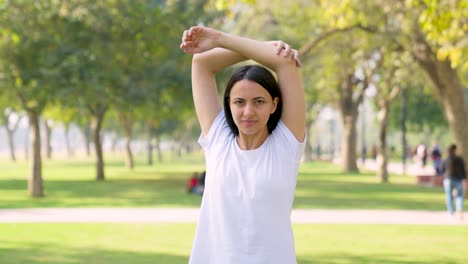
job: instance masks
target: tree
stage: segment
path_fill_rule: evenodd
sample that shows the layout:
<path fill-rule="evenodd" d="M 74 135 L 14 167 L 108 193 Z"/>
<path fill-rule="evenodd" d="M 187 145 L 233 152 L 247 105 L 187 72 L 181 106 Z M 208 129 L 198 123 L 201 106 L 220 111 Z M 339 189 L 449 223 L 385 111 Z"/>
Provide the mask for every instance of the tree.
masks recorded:
<path fill-rule="evenodd" d="M 461 149 L 462 156 L 468 160 L 468 132 L 464 124 L 468 123 L 468 104 L 466 104 L 467 93 L 466 85 L 462 84 L 460 77 L 466 75 L 467 66 L 466 53 L 466 38 L 464 32 L 466 25 L 466 20 L 464 14 L 467 5 L 462 1 L 441 0 L 437 1 L 426 0 L 366 1 L 349 0 L 345 1 L 322 1 L 322 11 L 330 18 L 328 26 L 324 27 L 322 37 L 327 37 L 338 32 L 348 31 L 357 28 L 372 34 L 388 35 L 392 41 L 410 53 L 426 76 L 443 109 L 453 137 Z M 303 46 L 303 51 L 308 52 L 320 38 L 313 38 Z"/>
<path fill-rule="evenodd" d="M 466 28 L 466 1 L 432 1 L 424 0 L 422 1 L 409 1 L 404 3 L 405 11 L 400 34 L 399 42 L 405 49 L 411 53 L 425 74 L 445 113 L 452 136 L 460 148 L 461 153 L 465 160 L 468 160 L 468 131 L 465 126 L 468 122 L 468 90 L 458 76 L 466 74 L 468 68 L 466 36 L 464 32 Z"/>
<path fill-rule="evenodd" d="M 4 108 L 0 106 L 0 113 L 3 113 L 0 120 L 0 124 L 4 123 L 3 124 L 7 133 L 7 137 L 6 138 L 8 145 L 10 157 L 10 160 L 14 162 L 16 161 L 15 146 L 13 138 L 14 134 L 18 127 L 23 117 L 24 116 L 20 115 L 16 112 L 14 112 L 12 108 L 8 107 Z"/>
<path fill-rule="evenodd" d="M 409 71 L 409 65 L 411 65 L 412 61 L 408 53 L 404 53 L 398 50 L 392 50 L 392 46 L 387 46 L 381 48 L 377 55 L 379 59 L 376 78 L 372 78 L 371 84 L 375 87 L 377 91 L 373 98 L 378 110 L 377 115 L 379 126 L 378 138 L 379 142 L 377 160 L 377 177 L 379 181 L 385 183 L 389 181 L 389 176 L 387 168 L 388 160 L 387 134 L 387 130 L 391 106 L 404 86 L 408 86 L 409 80 L 411 77 L 408 75 Z M 406 69 L 401 68 L 406 67 Z"/>
<path fill-rule="evenodd" d="M 28 115 L 30 134 L 30 175 L 28 179 L 28 190 L 30 195 L 34 197 L 40 197 L 44 195 L 42 180 L 42 165 L 39 120 L 41 114 L 54 91 L 50 81 L 50 71 L 54 66 L 56 59 L 55 54 L 49 52 L 57 47 L 53 37 L 52 18 L 58 8 L 57 3 L 50 1 L 43 1 L 32 4 L 28 1 L 3 2 L 3 7 L 0 11 L 0 51 L 1 71 L 5 76 L 5 80 L 10 87 L 8 93 L 18 99 L 22 109 Z"/>

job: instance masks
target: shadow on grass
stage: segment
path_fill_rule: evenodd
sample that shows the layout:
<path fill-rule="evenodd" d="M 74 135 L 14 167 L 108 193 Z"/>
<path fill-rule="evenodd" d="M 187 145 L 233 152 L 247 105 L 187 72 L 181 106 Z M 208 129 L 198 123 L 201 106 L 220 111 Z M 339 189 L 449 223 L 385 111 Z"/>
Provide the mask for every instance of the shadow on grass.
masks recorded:
<path fill-rule="evenodd" d="M 40 199 L 32 199 L 27 196 L 27 185 L 26 181 L 14 179 L 8 180 L 0 180 L 0 189 L 12 191 L 18 193 L 6 199 L 0 200 L 0 208 L 61 207 L 199 207 L 201 200 L 200 196 L 185 193 L 186 177 L 178 174 L 164 173 L 164 175 L 159 174 L 158 178 L 152 179 L 150 174 L 143 174 L 134 179 L 124 178 L 108 179 L 102 183 L 94 180 L 44 180 L 45 197 Z M 430 189 L 407 184 L 388 184 L 384 185 L 366 182 L 348 182 L 345 177 L 340 181 L 327 181 L 321 176 L 314 179 L 300 178 L 297 184 L 296 195 L 294 203 L 294 208 L 359 209 L 439 210 L 444 210 L 443 197 L 443 191 L 438 189 Z"/>
<path fill-rule="evenodd" d="M 422 264 L 433 263 L 456 264 L 467 263 L 463 261 L 453 260 L 447 259 L 447 257 L 443 257 L 433 258 L 429 262 L 422 257 L 422 260 L 405 260 L 404 256 L 399 256 L 397 252 L 393 255 L 370 255 L 361 256 L 356 255 L 339 253 L 338 252 L 333 254 L 319 255 L 313 255 L 305 257 L 300 257 L 296 260 L 298 264 Z"/>
<path fill-rule="evenodd" d="M 106 176 L 106 180 L 102 182 L 97 182 L 91 173 L 80 170 L 75 170 L 76 174 L 67 174 L 69 170 L 62 160 L 59 164 L 68 170 L 59 170 L 48 172 L 54 176 L 44 175 L 44 183 L 45 197 L 40 199 L 32 199 L 27 196 L 27 179 L 10 178 L 0 179 L 0 190 L 8 191 L 0 200 L 0 208 L 74 207 L 199 207 L 201 200 L 200 196 L 185 193 L 186 182 L 194 167 L 173 165 L 158 169 L 142 168 L 131 171 L 124 169 L 114 170 Z M 444 210 L 443 191 L 439 188 L 427 188 L 408 183 L 377 184 L 374 173 L 365 172 L 358 174 L 342 174 L 337 167 L 330 164 L 316 164 L 305 164 L 298 178 L 294 208 L 344 209 L 359 209 Z M 80 162 L 74 161 L 70 163 L 70 170 L 77 166 L 89 167 L 89 163 L 85 161 Z"/>
<path fill-rule="evenodd" d="M 201 196 L 185 193 L 186 182 L 186 178 L 163 178 L 156 179 L 115 179 L 99 182 L 92 180 L 85 180 L 81 181 L 71 180 L 54 180 L 44 181 L 45 197 L 38 199 L 33 199 L 27 196 L 27 185 L 26 181 L 16 180 L 0 180 L 0 189 L 13 191 L 18 193 L 6 199 L 0 200 L 0 208 L 67 207 L 153 207 L 157 206 L 168 207 L 200 207 Z"/>
<path fill-rule="evenodd" d="M 299 178 L 296 188 L 296 194 L 294 202 L 294 207 L 299 208 L 353 209 L 387 209 L 410 210 L 444 210 L 444 205 L 443 190 L 439 188 L 427 188 L 410 184 L 380 184 L 369 182 L 362 182 L 347 180 L 345 176 L 341 177 L 341 180 L 331 181 L 321 176 L 313 178 Z"/>
<path fill-rule="evenodd" d="M 88 247 L 71 248 L 52 243 L 23 243 L 15 248 L 0 246 L 0 259 L 2 264 L 92 264 L 126 264 L 130 263 L 147 264 L 164 264 L 168 263 L 175 264 L 186 264 L 188 261 L 188 256 L 173 255 L 169 254 L 144 252 L 127 251 L 122 249 L 114 250 L 99 249 Z M 5 242 L 0 240 L 0 244 L 5 245 Z"/>
<path fill-rule="evenodd" d="M 162 253 L 137 252 L 120 249 L 114 250 L 99 249 L 88 247 L 71 248 L 51 243 L 24 243 L 19 247 L 0 247 L 0 258 L 3 264 L 126 264 L 130 263 L 147 264 L 186 264 L 188 261 L 188 256 L 184 256 Z M 378 263 L 381 264 L 424 264 L 429 262 L 421 256 L 421 260 L 408 260 L 396 253 L 391 255 L 359 255 L 337 253 L 322 254 L 303 256 L 298 256 L 298 264 L 370 264 Z M 430 263 L 460 264 L 467 260 L 455 260 L 447 258 L 447 255 L 430 259 Z M 0 241 L 1 245 L 6 245 L 5 241 Z"/>

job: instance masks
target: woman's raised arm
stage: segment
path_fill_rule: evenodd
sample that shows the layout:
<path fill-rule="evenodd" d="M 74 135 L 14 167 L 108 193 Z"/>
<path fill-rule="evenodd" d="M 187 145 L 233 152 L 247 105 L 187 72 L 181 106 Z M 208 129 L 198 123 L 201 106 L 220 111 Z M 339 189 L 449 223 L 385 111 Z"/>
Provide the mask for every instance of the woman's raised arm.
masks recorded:
<path fill-rule="evenodd" d="M 192 67 L 192 83 L 197 114 L 202 128 L 202 134 L 206 134 L 221 107 L 217 98 L 217 92 L 214 74 L 223 68 L 246 59 L 252 59 L 276 72 L 283 99 L 283 110 L 281 119 L 298 140 L 303 142 L 305 134 L 305 110 L 303 88 L 299 68 L 300 64 L 297 51 L 291 52 L 290 47 L 279 42 L 275 45 L 226 33 L 209 28 L 196 26 L 185 31 L 180 48 L 186 52 L 193 54 L 202 54 L 194 56 Z"/>
<path fill-rule="evenodd" d="M 221 110 L 221 106 L 219 101 L 215 76 L 217 72 L 233 64 L 234 64 L 247 59 L 231 51 L 219 48 L 216 48 L 200 54 L 195 54 L 192 60 L 192 90 L 195 107 L 197 115 L 202 131 L 202 136 L 205 136 L 208 132 L 213 122 L 217 115 Z"/>

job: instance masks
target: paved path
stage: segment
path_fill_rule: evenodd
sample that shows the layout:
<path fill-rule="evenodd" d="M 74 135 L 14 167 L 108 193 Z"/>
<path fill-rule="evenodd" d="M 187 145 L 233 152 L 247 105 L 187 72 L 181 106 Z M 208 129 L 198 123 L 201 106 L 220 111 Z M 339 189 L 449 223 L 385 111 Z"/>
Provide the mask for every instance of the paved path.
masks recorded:
<path fill-rule="evenodd" d="M 198 219 L 199 210 L 188 208 L 183 209 L 167 208 L 122 208 L 118 209 L 114 208 L 91 208 L 93 209 L 75 208 L 62 209 L 0 209 L 0 223 L 115 223 L 195 223 Z M 347 223 L 356 224 L 411 224 L 434 225 L 468 225 L 468 219 L 463 220 L 453 219 L 445 212 L 423 211 L 393 210 L 293 210 L 291 218 L 293 223 L 324 223 L 343 224 Z"/>
<path fill-rule="evenodd" d="M 388 172 L 396 174 L 405 174 L 409 176 L 424 175 L 435 175 L 435 170 L 432 166 L 432 162 L 428 162 L 430 164 L 423 167 L 408 160 L 408 164 L 404 167 L 402 163 L 396 162 L 389 162 L 387 166 Z M 366 159 L 363 165 L 359 159 L 357 162 L 359 167 L 363 167 L 368 170 L 375 171 L 377 170 L 377 165 L 376 161 L 371 159 Z"/>

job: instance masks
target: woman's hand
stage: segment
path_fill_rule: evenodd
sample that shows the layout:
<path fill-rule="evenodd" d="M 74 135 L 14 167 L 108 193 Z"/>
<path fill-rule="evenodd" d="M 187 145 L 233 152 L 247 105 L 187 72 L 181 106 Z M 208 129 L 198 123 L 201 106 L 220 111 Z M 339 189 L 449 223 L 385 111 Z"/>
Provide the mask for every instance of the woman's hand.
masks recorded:
<path fill-rule="evenodd" d="M 216 41 L 222 32 L 206 27 L 196 26 L 184 31 L 182 38 L 182 42 L 179 47 L 185 52 L 191 54 L 202 53 L 217 47 Z"/>
<path fill-rule="evenodd" d="M 274 46 L 277 47 L 276 53 L 277 55 L 281 55 L 285 57 L 291 56 L 292 59 L 296 62 L 296 66 L 299 67 L 303 66 L 302 65 L 301 62 L 299 58 L 299 54 L 297 50 L 291 48 L 291 46 L 284 42 L 280 40 L 276 41 L 270 41 L 266 43 L 270 43 Z"/>

